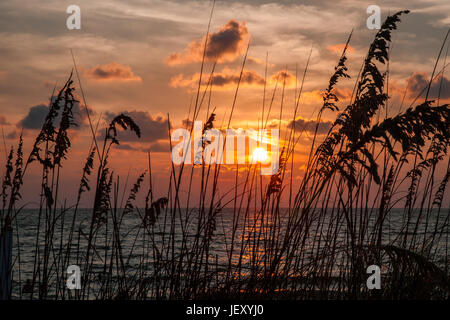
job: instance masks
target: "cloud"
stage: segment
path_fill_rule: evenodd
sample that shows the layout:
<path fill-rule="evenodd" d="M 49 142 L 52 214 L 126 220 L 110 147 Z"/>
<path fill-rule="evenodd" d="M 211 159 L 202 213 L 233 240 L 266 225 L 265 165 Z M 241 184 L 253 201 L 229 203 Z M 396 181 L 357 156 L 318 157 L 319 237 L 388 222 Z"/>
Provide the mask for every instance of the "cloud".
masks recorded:
<path fill-rule="evenodd" d="M 426 73 L 422 72 L 415 72 L 406 80 L 408 85 L 408 90 L 411 97 L 416 96 L 428 85 L 429 81 L 429 79 Z"/>
<path fill-rule="evenodd" d="M 224 89 L 230 89 L 235 88 L 235 85 L 239 82 L 240 72 L 235 72 L 226 68 L 224 71 L 220 72 L 214 74 L 212 78 L 212 83 L 215 89 L 219 88 Z M 260 87 L 264 85 L 264 78 L 255 71 L 251 70 L 244 70 L 242 76 L 240 84 L 243 87 Z M 172 78 L 170 82 L 170 86 L 177 88 L 182 87 L 195 88 L 198 84 L 200 74 L 196 73 L 191 77 L 185 77 L 182 73 Z M 202 85 L 206 86 L 209 81 L 209 76 L 207 76 L 202 78 Z"/>
<path fill-rule="evenodd" d="M 29 129 L 36 130 L 41 129 L 41 128 L 48 113 L 48 108 L 47 106 L 43 104 L 39 104 L 30 108 L 27 115 L 21 120 L 19 122 L 17 125 L 18 127 L 22 127 L 25 129 Z"/>
<path fill-rule="evenodd" d="M 212 86 L 225 87 L 228 85 L 236 85 L 239 81 L 240 76 L 240 72 L 232 73 L 232 71 L 224 71 L 226 72 L 218 73 L 214 74 L 212 78 Z M 241 84 L 251 86 L 262 86 L 264 83 L 264 78 L 255 71 L 251 70 L 244 70 L 242 74 L 241 80 Z M 209 79 L 205 79 L 206 83 Z"/>
<path fill-rule="evenodd" d="M 10 125 L 10 124 L 7 120 L 5 116 L 1 115 L 0 116 L 0 125 Z"/>
<path fill-rule="evenodd" d="M 330 45 L 327 48 L 328 52 L 329 51 L 336 54 L 341 55 L 345 47 L 345 45 L 344 43 L 340 43 L 342 44 Z M 348 44 L 347 51 L 349 53 L 351 53 L 355 51 L 355 49 L 349 45 Z"/>
<path fill-rule="evenodd" d="M 28 114 L 23 118 L 16 124 L 17 127 L 32 130 L 39 130 L 41 129 L 49 110 L 47 105 L 42 104 L 38 104 L 29 108 Z M 73 112 L 74 122 L 78 125 L 71 127 L 74 129 L 81 129 L 85 125 L 87 118 L 86 111 L 80 109 L 80 104 L 77 102 L 75 102 L 72 111 Z M 60 113 L 54 122 L 54 126 L 58 126 L 61 118 L 61 113 L 62 109 L 61 107 Z M 95 113 L 89 108 L 90 115 Z M 55 97 L 51 98 L 55 100 Z"/>
<path fill-rule="evenodd" d="M 217 60 L 218 63 L 229 62 L 234 61 L 241 53 L 245 52 L 249 33 L 244 21 L 241 23 L 235 20 L 230 20 L 215 33 L 212 33 L 208 35 L 205 57 L 206 61 L 213 61 Z M 192 63 L 202 61 L 204 49 L 205 37 L 203 37 L 201 41 L 196 40 L 190 43 L 183 51 L 171 54 L 165 61 L 168 65 L 175 65 Z"/>
<path fill-rule="evenodd" d="M 333 91 L 333 92 L 339 100 L 343 100 L 350 99 L 352 95 L 352 90 L 348 88 L 341 88 L 343 89 L 338 88 L 334 88 Z"/>
<path fill-rule="evenodd" d="M 294 88 L 297 80 L 295 76 L 288 71 L 278 71 L 277 73 L 273 74 L 270 78 L 269 83 L 274 83 L 278 82 L 279 87 L 280 86 L 285 85 L 286 88 Z"/>
<path fill-rule="evenodd" d="M 134 151 L 139 149 L 134 148 L 132 145 L 126 143 L 122 143 L 118 145 L 114 145 L 114 148 L 121 150 L 130 151 Z"/>
<path fill-rule="evenodd" d="M 416 98 L 417 96 L 421 97 L 425 97 L 427 89 L 430 79 L 425 72 L 415 72 L 407 79 L 408 89 L 408 94 L 410 98 Z M 440 92 L 440 99 L 446 99 L 450 98 L 450 80 L 446 76 L 440 75 L 435 78 L 431 85 L 429 95 L 429 99 L 433 99 L 437 98 Z"/>
<path fill-rule="evenodd" d="M 166 141 L 158 141 L 151 144 L 150 147 L 143 151 L 147 152 L 148 151 L 156 153 L 161 152 L 170 152 L 170 146 L 168 142 Z"/>
<path fill-rule="evenodd" d="M 295 120 L 295 129 L 297 132 L 305 130 L 306 131 L 310 133 L 314 133 L 315 131 L 317 122 L 314 120 L 307 120 L 300 117 Z M 323 121 L 319 124 L 317 134 L 322 135 L 328 133 L 328 132 L 332 125 L 332 121 Z M 294 125 L 294 121 L 291 121 L 288 126 L 288 128 L 292 128 Z"/>
<path fill-rule="evenodd" d="M 324 92 L 325 91 L 316 89 L 316 90 L 302 92 L 302 96 L 301 99 L 303 104 L 313 105 L 317 106 L 319 103 L 320 107 L 323 103 L 323 96 Z M 341 103 L 345 103 L 345 100 L 349 100 L 351 98 L 352 94 L 352 90 L 346 87 L 342 88 L 334 88 L 332 91 L 340 101 L 337 103 L 338 107 L 342 107 Z"/>
<path fill-rule="evenodd" d="M 132 118 L 140 128 L 141 132 L 141 138 L 138 138 L 135 133 L 128 131 L 120 131 L 118 137 L 120 142 L 128 142 L 151 143 L 155 142 L 161 139 L 168 139 L 168 125 L 167 118 L 164 118 L 161 116 L 154 117 L 146 111 L 126 111 L 122 113 Z M 106 112 L 105 117 L 109 124 L 119 113 Z"/>
<path fill-rule="evenodd" d="M 221 72 L 213 73 L 212 79 L 213 89 L 234 90 L 239 81 L 240 75 L 240 71 L 236 71 L 226 68 Z M 255 71 L 253 70 L 243 70 L 242 77 L 240 83 L 240 87 L 255 88 L 260 88 L 264 86 L 264 77 Z M 287 88 L 291 88 L 295 87 L 296 77 L 287 71 L 278 71 L 278 72 L 270 76 L 267 81 L 268 86 L 274 86 L 278 79 L 278 86 L 282 86 L 285 78 L 285 84 Z M 182 74 L 177 75 L 171 79 L 170 84 L 173 88 L 186 87 L 192 89 L 197 88 L 200 75 L 201 74 L 197 73 L 191 77 L 187 77 Z M 202 78 L 202 86 L 206 86 L 210 80 L 208 75 Z"/>
<path fill-rule="evenodd" d="M 248 56 L 246 60 L 247 63 L 252 63 L 258 65 L 264 65 L 265 63 L 264 61 L 258 58 L 250 56 Z"/>
<path fill-rule="evenodd" d="M 170 152 L 170 146 L 168 142 L 169 141 L 165 141 L 159 140 L 160 141 L 153 142 L 147 147 L 143 147 L 141 146 L 143 145 L 139 144 L 132 145 L 128 143 L 121 143 L 118 145 L 114 145 L 114 148 L 119 150 L 126 151 L 136 151 L 148 153 L 147 152 L 157 153 Z"/>
<path fill-rule="evenodd" d="M 8 139 L 16 139 L 19 135 L 19 131 L 15 130 L 11 131 L 11 132 L 7 134 L 5 138 Z"/>
<path fill-rule="evenodd" d="M 83 70 L 83 74 L 88 78 L 93 79 L 99 81 L 107 81 L 130 82 L 142 82 L 141 77 L 134 74 L 130 66 L 120 64 L 115 62 L 111 62 L 111 63 L 103 65 L 97 65 L 96 67 L 85 69 Z"/>
<path fill-rule="evenodd" d="M 185 119 L 183 119 L 182 122 L 182 127 L 188 129 L 192 127 L 193 123 L 193 121 L 187 118 Z"/>

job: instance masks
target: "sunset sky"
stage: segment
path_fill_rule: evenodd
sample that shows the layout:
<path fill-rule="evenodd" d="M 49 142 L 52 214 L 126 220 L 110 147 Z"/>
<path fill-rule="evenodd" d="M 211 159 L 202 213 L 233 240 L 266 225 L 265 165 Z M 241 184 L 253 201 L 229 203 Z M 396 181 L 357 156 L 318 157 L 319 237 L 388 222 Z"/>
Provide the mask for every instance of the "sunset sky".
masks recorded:
<path fill-rule="evenodd" d="M 147 150 L 152 152 L 154 164 L 154 177 L 160 184 L 162 195 L 166 190 L 170 166 L 168 148 L 167 113 L 173 128 L 180 128 L 188 115 L 190 105 L 195 97 L 203 51 L 203 44 L 212 5 L 212 1 L 163 1 L 143 0 L 109 1 L 62 0 L 37 1 L 8 0 L 0 2 L 0 120 L 7 148 L 16 144 L 23 127 L 26 151 L 30 148 L 46 114 L 49 99 L 56 84 L 57 89 L 64 83 L 73 67 L 70 48 L 75 56 L 89 108 L 93 110 L 95 123 L 101 116 L 100 127 L 104 127 L 115 115 L 124 112 L 133 117 L 142 130 L 142 138 L 138 139 L 124 134 L 111 159 L 115 170 L 125 176 L 129 173 L 131 182 L 147 167 Z M 204 72 L 208 75 L 216 58 L 211 106 L 216 109 L 218 128 L 227 121 L 233 100 L 240 69 L 249 40 L 250 46 L 232 123 L 233 128 L 249 128 L 257 126 L 262 105 L 266 55 L 268 59 L 267 86 L 270 97 L 279 73 L 287 72 L 282 126 L 287 127 L 292 119 L 296 88 L 300 83 L 308 56 L 312 52 L 298 114 L 300 123 L 308 130 L 322 102 L 321 91 L 325 89 L 349 34 L 353 30 L 348 56 L 349 73 L 352 78 L 339 83 L 337 93 L 342 107 L 351 94 L 359 69 L 376 30 L 366 28 L 367 7 L 374 3 L 382 8 L 382 22 L 389 13 L 409 8 L 411 13 L 403 17 L 398 29 L 393 34 L 389 81 L 391 100 L 389 114 L 397 113 L 406 88 L 405 109 L 428 83 L 438 53 L 450 23 L 450 2 L 434 0 L 390 1 L 303 1 L 227 0 L 216 2 L 212 18 Z M 69 194 L 78 187 L 81 170 L 92 140 L 85 113 L 78 114 L 79 128 L 73 130 L 73 144 L 69 158 L 64 164 L 65 192 Z M 81 7 L 81 30 L 67 30 L 66 25 L 66 9 L 71 3 Z M 450 100 L 450 82 L 448 72 L 442 82 L 441 100 Z M 38 193 L 32 184 L 24 185 L 24 198 L 34 201 Z M 274 100 L 274 110 L 269 119 L 278 118 L 281 92 L 279 87 Z M 296 166 L 300 171 L 308 149 L 299 148 Z M 31 171 L 28 181 L 39 181 L 39 173 Z M 310 138 L 306 134 L 300 141 L 300 146 L 310 144 Z M 6 152 L 1 142 L 1 163 L 3 167 Z M 336 116 L 331 113 L 324 116 L 325 125 Z M 75 82 L 76 92 L 80 95 L 79 85 Z M 199 116 L 204 121 L 205 110 Z M 441 83 L 435 82 L 434 89 Z"/>

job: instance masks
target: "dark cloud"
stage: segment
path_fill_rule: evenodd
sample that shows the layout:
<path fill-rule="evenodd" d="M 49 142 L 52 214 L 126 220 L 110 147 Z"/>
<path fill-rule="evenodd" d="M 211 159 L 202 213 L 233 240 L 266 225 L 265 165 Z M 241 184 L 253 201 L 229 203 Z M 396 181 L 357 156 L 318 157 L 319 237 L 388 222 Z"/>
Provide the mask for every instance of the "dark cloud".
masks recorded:
<path fill-rule="evenodd" d="M 193 124 L 193 121 L 189 119 L 185 119 L 183 120 L 182 121 L 182 127 L 186 128 L 187 129 L 191 128 Z"/>
<path fill-rule="evenodd" d="M 262 88 L 265 82 L 264 77 L 254 70 L 249 70 L 245 69 L 242 73 L 242 78 L 239 71 L 235 71 L 225 67 L 221 72 L 214 73 L 211 80 L 214 87 L 226 90 L 234 90 L 241 76 L 240 83 L 241 87 Z M 276 82 L 280 87 L 284 84 L 286 88 L 294 88 L 296 83 L 296 77 L 292 73 L 282 70 L 271 75 L 267 80 L 267 86 L 275 86 Z M 170 85 L 175 88 L 182 87 L 192 88 L 197 88 L 200 75 L 198 73 L 190 77 L 186 77 L 182 74 L 177 75 L 171 79 Z M 202 85 L 206 86 L 211 79 L 208 77 L 204 77 Z"/>
<path fill-rule="evenodd" d="M 125 143 L 120 143 L 122 144 L 116 145 L 113 147 L 120 150 L 123 150 L 130 151 L 139 150 L 135 148 L 129 144 Z"/>
<path fill-rule="evenodd" d="M 240 51 L 241 47 L 241 43 L 244 38 L 248 33 L 245 23 L 240 24 L 234 20 L 230 20 L 227 24 L 220 29 L 219 32 L 211 34 L 209 37 L 206 52 L 206 56 L 212 60 L 214 60 L 217 58 L 222 58 L 223 56 L 228 54 L 235 55 Z"/>
<path fill-rule="evenodd" d="M 415 72 L 407 79 L 409 96 L 412 98 L 421 97 L 425 97 L 429 83 L 430 79 L 426 73 L 420 72 Z M 446 99 L 450 98 L 450 80 L 444 76 L 440 75 L 432 82 L 429 94 L 429 99 L 436 99 L 440 92 L 440 99 Z"/>
<path fill-rule="evenodd" d="M 295 120 L 295 129 L 298 133 L 304 130 L 310 133 L 314 133 L 315 131 L 317 122 L 314 120 L 308 120 L 301 118 L 299 118 Z M 328 132 L 332 125 L 332 121 L 323 121 L 319 124 L 317 133 L 321 135 L 324 134 L 328 133 Z M 294 125 L 294 121 L 291 121 L 288 126 L 288 128 L 292 128 Z"/>
<path fill-rule="evenodd" d="M 150 144 L 149 147 L 142 147 L 141 144 L 135 144 L 134 146 L 128 143 L 121 143 L 118 145 L 116 145 L 113 147 L 119 150 L 130 151 L 148 152 L 155 153 L 166 152 L 170 152 L 170 146 L 168 142 L 166 141 L 160 140 Z"/>
<path fill-rule="evenodd" d="M 208 36 L 205 57 L 207 61 L 218 61 L 219 63 L 224 62 L 234 61 L 239 55 L 245 51 L 246 47 L 246 43 L 249 33 L 244 21 L 241 23 L 235 20 L 230 20 L 215 33 L 212 33 Z M 184 64 L 202 61 L 203 56 L 205 37 L 200 41 L 194 41 L 187 46 L 182 52 L 173 53 L 165 60 L 170 65 Z"/>
<path fill-rule="evenodd" d="M 227 89 L 234 88 L 239 81 L 240 76 L 240 72 L 235 72 L 231 70 L 227 69 L 222 72 L 215 73 L 212 77 L 211 81 L 214 87 L 225 88 Z M 241 83 L 240 81 L 241 86 L 252 87 L 262 87 L 264 84 L 264 78 L 259 74 L 255 71 L 251 70 L 244 70 L 242 74 Z M 195 73 L 192 77 L 186 77 L 182 74 L 179 74 L 171 79 L 170 85 L 175 88 L 182 87 L 195 88 L 198 84 L 199 79 L 200 75 Z M 205 80 L 204 78 L 202 85 L 206 86 L 210 80 L 208 76 Z"/>
<path fill-rule="evenodd" d="M 11 131 L 11 132 L 7 134 L 5 138 L 8 139 L 15 139 L 19 137 L 19 132 L 18 130 L 15 130 Z"/>
<path fill-rule="evenodd" d="M 263 88 L 265 82 L 264 77 L 254 70 L 244 70 L 241 77 L 240 73 L 240 71 L 234 71 L 228 68 L 226 68 L 221 72 L 214 73 L 211 80 L 214 87 L 227 90 L 232 89 L 234 90 L 240 78 L 241 78 L 240 83 L 241 87 Z M 287 88 L 291 88 L 295 87 L 296 77 L 289 72 L 283 71 L 278 71 L 269 77 L 267 81 L 267 85 L 274 85 L 277 81 L 280 86 L 284 83 Z M 175 88 L 182 87 L 193 88 L 197 88 L 200 75 L 198 73 L 190 77 L 186 77 L 182 74 L 177 75 L 171 79 L 170 85 Z M 211 79 L 208 77 L 203 77 L 202 86 L 206 86 Z"/>
<path fill-rule="evenodd" d="M 34 106 L 30 108 L 27 115 L 15 125 L 18 126 L 16 127 L 33 130 L 37 130 L 41 129 L 49 110 L 47 106 L 43 104 L 39 104 Z M 78 125 L 71 128 L 78 129 L 83 128 L 86 123 L 87 118 L 86 111 L 80 108 L 80 105 L 77 101 L 74 105 L 72 110 L 74 118 L 74 122 Z M 61 118 L 61 113 L 55 120 L 54 126 L 58 126 L 59 122 Z M 89 108 L 90 114 L 94 114 L 94 112 Z M 62 112 L 62 106 L 60 110 Z M 52 98 L 55 99 L 55 97 Z"/>
<path fill-rule="evenodd" d="M 5 116 L 1 115 L 0 116 L 0 125 L 10 125 L 10 124 L 7 120 Z"/>
<path fill-rule="evenodd" d="M 83 70 L 83 74 L 87 77 L 95 80 L 102 81 L 123 81 L 128 82 L 132 81 L 137 82 L 141 82 L 142 78 L 134 74 L 130 66 L 124 65 L 117 63 L 113 62 L 108 64 L 103 65 L 99 65 L 95 67 Z"/>
<path fill-rule="evenodd" d="M 152 143 L 148 149 L 143 151 L 148 151 L 156 153 L 161 152 L 170 152 L 170 146 L 168 142 L 166 141 L 158 141 L 153 143 Z"/>
<path fill-rule="evenodd" d="M 239 80 L 239 74 L 215 74 L 212 79 L 212 84 L 216 86 L 224 86 L 230 84 L 237 84 Z M 264 85 L 264 78 L 260 76 L 257 72 L 249 70 L 245 70 L 242 75 L 241 83 L 244 83 L 250 85 Z"/>
<path fill-rule="evenodd" d="M 46 105 L 40 104 L 41 105 L 37 105 L 30 108 L 27 115 L 17 124 L 18 127 L 22 127 L 26 129 L 36 129 L 34 130 L 41 129 L 41 128 L 48 113 L 48 108 Z"/>
<path fill-rule="evenodd" d="M 132 118 L 140 128 L 141 132 L 141 138 L 139 138 L 132 132 L 128 131 L 119 131 L 119 142 L 135 142 L 150 143 L 155 142 L 161 139 L 168 139 L 168 124 L 167 119 L 160 116 L 154 117 L 150 115 L 147 111 L 126 111 L 122 113 Z M 119 113 L 106 112 L 105 117 L 108 123 L 112 121 Z"/>

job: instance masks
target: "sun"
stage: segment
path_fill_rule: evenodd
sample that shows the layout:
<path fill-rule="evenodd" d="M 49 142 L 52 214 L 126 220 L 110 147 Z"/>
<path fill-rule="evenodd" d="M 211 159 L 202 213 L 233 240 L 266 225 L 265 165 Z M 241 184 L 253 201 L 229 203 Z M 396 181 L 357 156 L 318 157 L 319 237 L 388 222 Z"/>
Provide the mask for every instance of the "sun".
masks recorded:
<path fill-rule="evenodd" d="M 256 162 L 264 163 L 265 162 L 269 159 L 267 151 L 263 148 L 256 148 L 253 153 L 253 161 Z"/>

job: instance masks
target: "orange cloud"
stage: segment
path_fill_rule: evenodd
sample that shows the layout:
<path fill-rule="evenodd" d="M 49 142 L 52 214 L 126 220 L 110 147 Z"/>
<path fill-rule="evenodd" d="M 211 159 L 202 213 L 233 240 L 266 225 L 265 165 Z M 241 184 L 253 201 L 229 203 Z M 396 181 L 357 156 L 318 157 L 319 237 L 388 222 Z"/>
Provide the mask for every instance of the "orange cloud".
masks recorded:
<path fill-rule="evenodd" d="M 301 99 L 302 99 L 302 103 L 308 104 L 321 105 L 323 104 L 323 97 L 324 91 L 320 90 L 313 90 L 311 91 L 303 91 Z M 334 87 L 333 92 L 339 100 L 339 102 L 350 99 L 352 94 L 352 90 L 348 88 L 335 88 Z"/>
<path fill-rule="evenodd" d="M 250 63 L 259 64 L 257 65 L 262 65 L 265 63 L 260 59 L 255 57 L 249 56 L 247 58 L 247 62 Z"/>
<path fill-rule="evenodd" d="M 87 77 L 99 81 L 109 81 L 140 82 L 142 81 L 141 77 L 134 74 L 130 66 L 114 62 L 104 65 L 98 65 L 95 67 L 83 70 L 83 74 Z"/>
<path fill-rule="evenodd" d="M 303 103 L 308 104 L 312 104 L 323 103 L 323 92 L 320 90 L 315 90 L 311 91 L 307 91 L 302 93 L 302 98 L 301 96 L 302 102 Z"/>
<path fill-rule="evenodd" d="M 235 20 L 231 20 L 220 28 L 218 32 L 209 34 L 208 36 L 205 57 L 206 61 L 217 61 L 219 63 L 234 61 L 241 53 L 245 52 L 247 42 L 249 35 L 245 22 L 240 23 Z M 205 38 L 204 36 L 201 41 L 193 41 L 182 51 L 177 53 L 173 53 L 164 61 L 170 65 L 187 64 L 202 61 L 204 48 Z"/>
<path fill-rule="evenodd" d="M 256 57 L 251 56 L 247 56 L 246 63 L 247 64 L 265 65 L 266 65 L 267 62 L 267 66 L 272 67 L 276 65 L 272 63 L 271 63 Z"/>
<path fill-rule="evenodd" d="M 344 43 L 340 43 L 342 44 L 331 45 L 327 47 L 327 50 L 333 53 L 340 54 L 338 55 L 342 54 L 343 51 L 345 47 L 345 45 Z M 349 53 L 351 53 L 355 51 L 355 49 L 349 45 L 348 44 L 347 51 Z"/>
<path fill-rule="evenodd" d="M 335 88 L 334 87 L 333 92 L 339 100 L 346 100 L 351 98 L 352 94 L 352 90 L 348 88 L 338 89 L 340 88 Z"/>
<path fill-rule="evenodd" d="M 288 71 L 278 71 L 277 73 L 273 74 L 270 78 L 270 83 L 275 84 L 277 81 L 279 86 L 281 86 L 284 84 L 286 88 L 294 88 L 297 80 L 295 76 Z"/>

